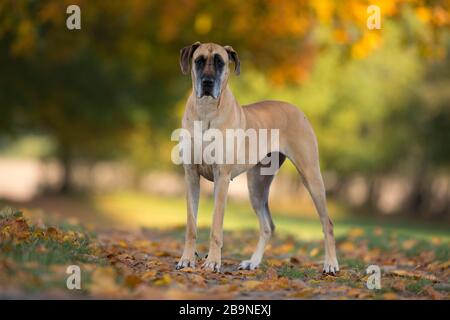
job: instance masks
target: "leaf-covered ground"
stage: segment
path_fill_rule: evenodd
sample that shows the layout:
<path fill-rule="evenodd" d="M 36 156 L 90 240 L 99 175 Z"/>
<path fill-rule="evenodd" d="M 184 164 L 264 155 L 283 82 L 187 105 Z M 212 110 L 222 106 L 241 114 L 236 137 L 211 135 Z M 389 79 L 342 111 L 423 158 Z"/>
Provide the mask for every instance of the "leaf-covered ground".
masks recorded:
<path fill-rule="evenodd" d="M 275 235 L 268 246 L 263 264 L 259 270 L 253 271 L 236 270 L 240 260 L 249 258 L 256 245 L 258 234 L 254 231 L 225 232 L 223 253 L 222 272 L 218 274 L 196 269 L 175 270 L 175 265 L 182 251 L 184 230 L 180 228 L 164 230 L 148 229 L 128 232 L 87 228 L 63 221 L 50 227 L 38 219 L 24 218 L 21 213 L 5 209 L 0 215 L 0 298 L 116 298 L 139 299 L 450 299 L 450 262 L 448 241 L 436 237 L 428 241 L 403 236 L 379 227 L 369 231 L 355 228 L 337 240 L 338 254 L 341 270 L 337 276 L 323 275 L 321 271 L 322 245 L 320 241 L 300 241 L 291 236 Z M 381 269 L 381 290 L 369 290 L 366 286 L 366 268 L 370 265 L 378 265 Z M 81 290 L 68 290 L 66 286 L 68 265 L 79 265 L 81 270 Z M 201 229 L 199 233 L 199 266 L 207 251 L 208 230 Z"/>

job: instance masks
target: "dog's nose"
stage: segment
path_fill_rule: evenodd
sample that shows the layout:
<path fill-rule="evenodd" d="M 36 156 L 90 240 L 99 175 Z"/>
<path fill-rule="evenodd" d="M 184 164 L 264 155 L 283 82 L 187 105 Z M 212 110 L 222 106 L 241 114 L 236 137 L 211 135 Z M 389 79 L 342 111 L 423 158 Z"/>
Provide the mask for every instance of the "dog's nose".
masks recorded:
<path fill-rule="evenodd" d="M 212 87 L 214 83 L 213 79 L 207 78 L 202 80 L 202 85 L 206 87 Z"/>

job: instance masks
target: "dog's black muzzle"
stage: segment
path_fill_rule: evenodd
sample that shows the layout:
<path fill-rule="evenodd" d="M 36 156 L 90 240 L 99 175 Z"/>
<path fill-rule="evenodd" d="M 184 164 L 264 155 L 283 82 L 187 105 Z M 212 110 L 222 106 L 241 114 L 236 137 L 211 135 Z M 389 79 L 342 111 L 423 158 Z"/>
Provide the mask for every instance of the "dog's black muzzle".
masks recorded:
<path fill-rule="evenodd" d="M 204 77 L 201 82 L 201 97 L 206 96 L 213 96 L 214 90 L 215 79 L 211 77 Z"/>

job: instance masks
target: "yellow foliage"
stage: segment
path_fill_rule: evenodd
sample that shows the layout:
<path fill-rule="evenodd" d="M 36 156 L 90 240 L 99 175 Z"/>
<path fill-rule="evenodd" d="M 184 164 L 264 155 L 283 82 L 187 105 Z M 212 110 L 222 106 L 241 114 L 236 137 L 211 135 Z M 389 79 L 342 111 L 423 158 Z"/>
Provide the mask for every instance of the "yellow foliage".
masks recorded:
<path fill-rule="evenodd" d="M 362 59 L 366 57 L 374 50 L 380 47 L 382 43 L 382 38 L 379 31 L 373 30 L 365 32 L 361 39 L 353 45 L 351 52 L 353 58 L 358 59 Z"/>

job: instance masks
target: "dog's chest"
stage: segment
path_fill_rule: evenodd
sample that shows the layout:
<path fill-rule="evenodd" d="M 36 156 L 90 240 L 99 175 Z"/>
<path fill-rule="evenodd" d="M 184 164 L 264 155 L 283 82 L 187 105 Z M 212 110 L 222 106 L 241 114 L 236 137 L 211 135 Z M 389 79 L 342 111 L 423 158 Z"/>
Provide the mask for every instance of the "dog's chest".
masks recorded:
<path fill-rule="evenodd" d="M 197 166 L 198 173 L 206 179 L 213 182 L 214 180 L 214 165 L 200 164 Z"/>

